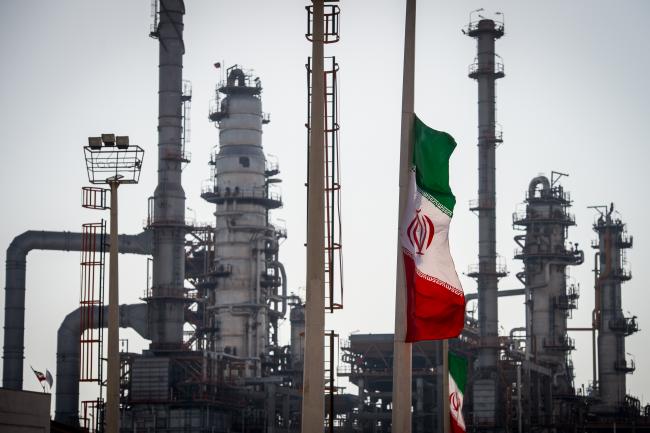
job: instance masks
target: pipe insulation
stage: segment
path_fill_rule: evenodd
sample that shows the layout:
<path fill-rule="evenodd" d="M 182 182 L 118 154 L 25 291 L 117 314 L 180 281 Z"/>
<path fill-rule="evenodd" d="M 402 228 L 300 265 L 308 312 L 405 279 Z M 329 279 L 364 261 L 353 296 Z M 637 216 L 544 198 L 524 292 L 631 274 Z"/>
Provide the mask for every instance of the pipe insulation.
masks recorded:
<path fill-rule="evenodd" d="M 31 250 L 82 251 L 82 234 L 69 232 L 35 231 L 27 231 L 13 239 L 7 250 L 6 261 L 5 307 L 3 377 L 3 388 L 18 390 L 22 389 L 23 377 L 24 340 L 26 279 L 26 261 L 27 255 Z M 151 233 L 146 231 L 136 235 L 119 235 L 119 252 L 143 255 L 150 255 L 152 251 Z"/>
<path fill-rule="evenodd" d="M 79 403 L 80 355 L 80 335 L 88 329 L 106 328 L 108 324 L 108 307 L 103 305 L 101 315 L 98 307 L 94 306 L 95 310 L 92 315 L 94 322 L 88 327 L 81 329 L 80 317 L 82 308 L 78 308 L 66 316 L 59 328 L 57 335 L 57 358 L 56 381 L 55 421 L 68 425 L 78 427 L 79 423 L 79 415 L 78 411 Z M 144 338 L 149 339 L 147 317 L 148 313 L 147 304 L 119 305 L 119 326 L 123 328 L 131 328 Z M 99 324 L 100 316 L 103 320 Z"/>

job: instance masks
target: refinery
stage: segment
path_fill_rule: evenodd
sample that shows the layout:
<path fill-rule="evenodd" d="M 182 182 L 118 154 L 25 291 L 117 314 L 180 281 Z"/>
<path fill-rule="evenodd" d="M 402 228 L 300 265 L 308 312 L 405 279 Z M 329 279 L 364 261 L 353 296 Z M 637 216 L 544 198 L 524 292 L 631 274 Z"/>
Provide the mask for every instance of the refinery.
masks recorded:
<path fill-rule="evenodd" d="M 352 84 L 353 78 L 375 84 L 389 78 L 391 92 L 401 92 L 402 18 L 387 17 L 380 24 L 392 23 L 390 43 L 375 34 L 363 37 L 391 47 L 398 59 L 384 71 L 360 71 L 365 54 L 356 59 L 344 43 L 362 34 L 346 23 L 365 15 L 344 0 L 316 0 L 280 7 L 299 31 L 289 37 L 303 44 L 280 64 L 267 59 L 274 34 L 250 35 L 252 24 L 223 40 L 197 33 L 211 27 L 198 19 L 206 6 L 178 0 L 151 0 L 150 27 L 124 31 L 157 48 L 136 61 L 151 83 L 141 85 L 147 108 L 123 106 L 104 127 L 101 97 L 93 107 L 75 107 L 78 111 L 97 112 L 87 124 L 69 123 L 79 143 L 66 143 L 47 176 L 65 177 L 66 192 L 48 186 L 49 179 L 37 177 L 41 194 L 20 192 L 32 228 L 12 221 L 6 239 L 0 432 L 199 432 L 212 433 L 393 432 L 394 285 L 395 229 L 397 214 L 398 130 L 354 110 L 381 102 L 362 92 L 381 93 L 385 90 Z M 635 253 L 644 258 L 648 240 L 636 203 L 623 189 L 631 187 L 616 157 L 571 161 L 525 141 L 512 143 L 507 133 L 515 108 L 533 111 L 514 89 L 497 98 L 511 75 L 499 48 L 515 37 L 503 11 L 463 10 L 462 20 L 452 24 L 454 53 L 466 62 L 452 80 L 464 79 L 462 99 L 446 102 L 465 115 L 453 122 L 460 155 L 452 157 L 452 186 L 458 200 L 449 240 L 467 300 L 464 330 L 448 343 L 449 351 L 468 360 L 468 371 L 462 411 L 467 432 L 650 432 L 650 404 L 643 392 L 648 383 L 643 283 L 650 277 Z M 442 341 L 421 341 L 412 345 L 411 432 L 444 432 Z M 111 64 L 114 83 L 85 81 L 87 93 L 104 86 L 114 92 L 130 74 Z M 520 128 L 539 136 L 568 119 L 535 119 Z M 446 98 L 444 86 L 423 75 L 415 80 L 424 90 L 416 105 L 423 106 L 434 88 Z M 424 38 L 417 41 L 417 58 L 440 61 L 446 51 L 439 42 L 430 42 L 442 53 L 435 57 Z M 57 277 L 74 287 L 62 294 L 43 294 Z M 199 88 L 187 72 L 205 69 L 210 87 Z M 218 45 L 258 44 L 243 57 Z M 587 198 L 571 195 L 571 186 L 591 184 Z M 10 162 L 22 171 L 31 169 L 25 159 L 40 156 L 27 154 Z M 62 206 L 45 209 L 37 203 L 61 195 Z M 436 8 L 418 5 L 418 26 Z M 399 105 L 379 110 L 397 124 Z M 120 129 L 124 121 L 146 131 L 140 136 Z M 119 238 L 109 236 L 117 224 L 117 187 L 120 191 Z M 524 56 L 522 44 L 508 47 L 508 56 Z M 67 261 L 46 262 L 41 255 L 67 255 Z M 35 104 L 56 112 L 56 103 L 41 99 Z M 445 108 L 425 112 L 432 125 Z M 208 38 L 213 47 L 192 46 L 200 38 Z M 388 160 L 372 158 L 394 146 Z M 319 285 L 321 297 L 314 302 L 313 281 Z M 119 280 L 120 303 L 111 302 Z M 272 66 L 258 69 L 256 55 Z M 291 118 L 275 107 L 290 107 Z M 402 1 L 390 9 L 403 14 Z M 233 21 L 252 12 L 238 10 Z M 309 323 L 319 310 L 318 327 Z M 433 76 L 444 81 L 447 69 Z M 258 14 L 273 13 L 266 4 Z M 540 68 L 554 68 L 538 58 Z M 375 139 L 387 148 L 373 149 Z"/>

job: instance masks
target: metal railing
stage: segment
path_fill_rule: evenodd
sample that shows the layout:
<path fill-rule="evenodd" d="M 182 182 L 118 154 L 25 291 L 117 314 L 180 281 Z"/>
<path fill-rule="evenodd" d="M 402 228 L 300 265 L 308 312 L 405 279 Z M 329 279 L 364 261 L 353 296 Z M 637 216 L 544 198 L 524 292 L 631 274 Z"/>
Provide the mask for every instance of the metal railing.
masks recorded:
<path fill-rule="evenodd" d="M 323 34 L 324 38 L 323 43 L 337 43 L 340 39 L 339 31 L 340 21 L 340 9 L 338 5 L 325 4 L 323 16 L 324 23 Z M 307 31 L 305 35 L 310 42 L 313 38 L 313 4 L 305 7 L 307 11 Z"/>
<path fill-rule="evenodd" d="M 552 337 L 543 339 L 543 345 L 545 348 L 558 350 L 563 351 L 570 351 L 575 349 L 575 343 L 573 338 L 566 336 L 560 337 Z"/>
<path fill-rule="evenodd" d="M 614 331 L 623 332 L 627 336 L 631 335 L 639 331 L 637 320 L 636 322 L 636 315 L 631 317 L 627 317 L 615 319 L 611 319 L 609 322 L 609 326 L 610 330 Z"/>
<path fill-rule="evenodd" d="M 526 225 L 533 222 L 538 223 L 553 223 L 565 225 L 575 225 L 575 216 L 568 212 L 561 210 L 556 211 L 549 215 L 540 215 L 528 208 L 524 210 L 518 210 L 512 213 L 512 221 L 513 225 Z"/>
<path fill-rule="evenodd" d="M 267 199 L 274 201 L 281 202 L 281 194 L 273 191 L 269 191 L 267 187 L 263 186 L 249 188 L 245 188 L 226 186 L 221 186 L 209 179 L 208 181 L 203 183 L 201 190 L 202 195 L 213 195 L 217 197 L 230 200 L 245 199 Z"/>
<path fill-rule="evenodd" d="M 532 199 L 550 198 L 562 201 L 569 203 L 571 202 L 571 196 L 570 192 L 564 190 L 563 186 L 558 186 L 548 189 L 536 189 L 531 196 L 530 191 L 526 191 L 526 200 L 528 201 Z"/>
<path fill-rule="evenodd" d="M 624 359 L 622 359 L 615 361 L 614 368 L 619 371 L 623 371 L 629 373 L 630 373 L 636 370 L 635 362 L 633 359 L 628 362 L 628 361 Z"/>
<path fill-rule="evenodd" d="M 501 76 L 504 75 L 504 67 L 503 63 L 499 62 L 489 63 L 484 65 L 477 62 L 468 65 L 468 76 L 475 76 L 481 74 L 492 74 Z"/>
<path fill-rule="evenodd" d="M 475 32 L 479 30 L 479 24 L 482 20 L 474 20 L 469 22 L 465 30 L 466 33 L 469 34 L 473 32 Z M 494 30 L 498 33 L 503 34 L 504 32 L 504 22 L 499 20 L 492 20 L 494 23 Z"/>
<path fill-rule="evenodd" d="M 500 255 L 496 257 L 495 269 L 494 271 L 486 269 L 481 269 L 480 264 L 473 264 L 469 265 L 467 270 L 466 275 L 470 277 L 475 278 L 481 273 L 486 274 L 490 274 L 494 273 L 498 276 L 504 276 L 508 275 L 508 270 L 505 261 Z"/>

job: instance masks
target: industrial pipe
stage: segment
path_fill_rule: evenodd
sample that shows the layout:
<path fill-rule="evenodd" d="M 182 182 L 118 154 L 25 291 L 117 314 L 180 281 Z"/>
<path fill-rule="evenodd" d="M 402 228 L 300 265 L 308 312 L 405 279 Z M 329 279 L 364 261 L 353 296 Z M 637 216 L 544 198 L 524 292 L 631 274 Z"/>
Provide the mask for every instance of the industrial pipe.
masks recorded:
<path fill-rule="evenodd" d="M 56 398 L 55 403 L 55 421 L 78 428 L 79 418 L 78 410 L 79 400 L 80 356 L 80 335 L 88 329 L 106 328 L 108 324 L 108 307 L 103 305 L 101 313 L 98 306 L 93 306 L 94 312 L 88 316 L 93 318 L 93 322 L 82 329 L 80 321 L 81 313 L 81 308 L 78 308 L 66 316 L 59 328 L 57 336 Z M 144 338 L 149 339 L 147 320 L 148 311 L 146 303 L 119 306 L 119 325 L 123 328 L 131 328 Z M 98 322 L 101 316 L 101 324 Z"/>
<path fill-rule="evenodd" d="M 525 289 L 521 288 L 523 289 L 519 289 L 501 290 L 497 291 L 497 297 L 502 297 L 515 296 L 524 295 L 525 293 Z M 478 293 L 468 293 L 470 294 L 465 294 L 466 303 L 472 300 L 478 299 Z"/>
<path fill-rule="evenodd" d="M 286 317 L 287 307 L 287 281 L 286 272 L 283 264 L 279 261 L 275 261 L 270 264 L 276 267 L 280 270 L 282 283 L 282 310 L 281 308 L 282 317 Z"/>
<path fill-rule="evenodd" d="M 527 197 L 534 197 L 534 195 L 537 185 L 542 185 L 542 191 L 546 191 L 550 190 L 550 183 L 547 177 L 545 176 L 539 176 L 532 179 L 529 184 L 529 190 L 528 192 L 529 196 Z"/>
<path fill-rule="evenodd" d="M 82 251 L 82 234 L 69 232 L 33 231 L 27 231 L 15 238 L 7 249 L 6 262 L 5 311 L 3 377 L 3 388 L 22 390 L 23 374 L 24 343 L 26 260 L 27 254 L 32 250 L 77 251 Z M 152 253 L 152 238 L 150 232 L 145 231 L 137 235 L 119 235 L 120 253 L 147 255 Z M 100 245 L 99 238 L 95 244 Z"/>

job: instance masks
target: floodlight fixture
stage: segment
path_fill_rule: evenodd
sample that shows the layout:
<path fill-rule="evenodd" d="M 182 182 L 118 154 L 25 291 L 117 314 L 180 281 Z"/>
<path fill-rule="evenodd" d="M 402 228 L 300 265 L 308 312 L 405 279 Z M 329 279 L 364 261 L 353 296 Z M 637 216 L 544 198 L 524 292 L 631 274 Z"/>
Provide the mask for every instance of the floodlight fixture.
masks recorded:
<path fill-rule="evenodd" d="M 102 141 L 101 137 L 88 137 L 88 146 L 92 149 L 100 149 L 102 146 Z"/>
<path fill-rule="evenodd" d="M 129 145 L 129 137 L 127 136 L 117 136 L 115 137 L 116 143 L 116 145 L 118 149 L 124 150 L 128 149 Z"/>
<path fill-rule="evenodd" d="M 103 134 L 102 133 L 101 138 L 104 144 L 104 146 L 108 146 L 111 147 L 115 145 L 115 134 Z"/>
<path fill-rule="evenodd" d="M 89 145 L 84 147 L 85 156 L 89 182 L 93 184 L 109 184 L 114 181 L 122 184 L 131 183 L 129 184 L 138 183 L 144 155 L 144 151 L 140 146 L 130 145 L 130 141 L 128 136 L 117 136 L 114 134 L 102 134 L 101 137 L 89 137 L 88 141 Z"/>

